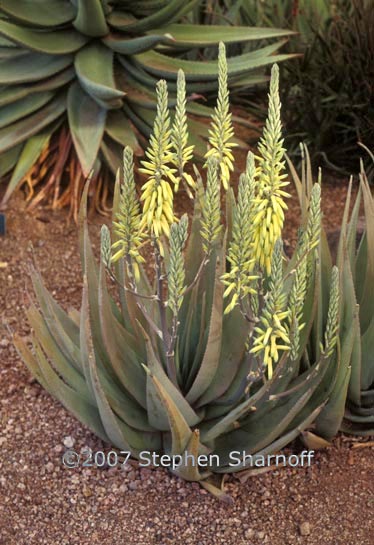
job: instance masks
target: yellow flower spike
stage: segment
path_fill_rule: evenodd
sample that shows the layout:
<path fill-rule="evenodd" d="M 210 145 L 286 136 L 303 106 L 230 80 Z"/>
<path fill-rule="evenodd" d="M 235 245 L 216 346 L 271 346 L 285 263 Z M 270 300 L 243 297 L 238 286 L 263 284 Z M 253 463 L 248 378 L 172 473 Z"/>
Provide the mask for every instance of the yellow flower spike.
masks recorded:
<path fill-rule="evenodd" d="M 226 290 L 224 298 L 233 293 L 231 302 L 227 307 L 227 312 L 231 311 L 237 303 L 241 305 L 241 310 L 243 310 L 243 301 L 246 296 L 253 291 L 252 288 L 253 282 L 258 279 L 258 275 L 252 274 L 255 262 L 253 254 L 253 217 L 256 210 L 254 202 L 254 197 L 256 188 L 254 155 L 250 152 L 248 155 L 246 173 L 240 177 L 237 203 L 234 212 L 232 232 L 232 239 L 230 243 L 227 259 L 231 265 L 230 270 L 222 276 L 222 281 L 229 283 L 234 287 L 229 291 Z"/>
<path fill-rule="evenodd" d="M 144 261 L 139 251 L 146 239 L 146 236 L 143 229 L 139 203 L 137 196 L 134 175 L 133 152 L 130 147 L 126 147 L 123 156 L 123 179 L 122 177 L 119 211 L 113 224 L 114 229 L 117 239 L 112 246 L 113 249 L 120 249 L 112 256 L 112 263 L 123 257 L 127 257 L 131 263 L 136 280 L 139 274 L 139 269 L 138 264 Z"/>
<path fill-rule="evenodd" d="M 232 141 L 234 134 L 229 106 L 229 94 L 227 80 L 228 80 L 226 55 L 225 50 L 225 46 L 222 42 L 219 44 L 218 65 L 218 91 L 217 104 L 214 110 L 211 127 L 209 130 L 209 142 L 210 148 L 205 155 L 206 159 L 213 157 L 218 161 L 220 172 L 220 180 L 225 190 L 229 189 L 230 173 L 234 170 L 233 161 L 233 157 L 231 149 L 237 145 Z"/>
<path fill-rule="evenodd" d="M 271 275 L 269 281 L 269 290 L 266 296 L 264 308 L 260 317 L 260 322 L 258 326 L 254 328 L 255 337 L 250 352 L 259 355 L 262 353 L 263 361 L 267 367 L 268 379 L 272 377 L 274 364 L 278 362 L 279 358 L 279 352 L 290 351 L 290 340 L 287 320 L 289 316 L 289 311 L 284 309 L 287 302 L 285 293 L 283 291 L 284 283 L 283 278 L 282 255 L 282 248 L 279 240 L 275 245 L 270 265 Z M 271 258 L 266 257 L 265 262 L 268 267 L 266 260 Z"/>
<path fill-rule="evenodd" d="M 285 166 L 283 159 L 284 153 L 283 142 L 281 131 L 279 89 L 279 69 L 275 64 L 272 69 L 269 98 L 269 112 L 262 137 L 259 146 L 260 155 L 258 156 L 259 166 L 257 171 L 258 179 L 258 192 L 257 196 L 258 212 L 254 221 L 257 228 L 254 235 L 254 251 L 260 265 L 265 268 L 265 272 L 270 276 L 271 268 L 271 258 L 276 240 L 280 237 L 284 221 L 283 209 L 288 208 L 282 199 L 290 195 L 281 189 L 289 183 L 284 181 L 285 176 L 282 172 Z"/>
<path fill-rule="evenodd" d="M 170 119 L 168 107 L 168 95 L 166 82 L 162 80 L 158 82 L 156 90 L 157 94 L 157 111 L 149 146 L 146 152 L 147 161 L 142 161 L 142 167 L 138 170 L 146 174 L 150 177 L 142 187 L 141 201 L 144 201 L 142 225 L 147 227 L 153 235 L 157 238 L 163 234 L 169 237 L 170 225 L 174 220 L 174 214 L 168 212 L 173 210 L 173 194 L 168 180 L 175 184 L 178 182 L 174 175 L 175 170 L 168 165 L 173 157 L 170 126 Z M 167 208 L 168 213 L 164 214 Z"/>
<path fill-rule="evenodd" d="M 175 114 L 171 135 L 172 148 L 174 153 L 170 154 L 170 161 L 176 168 L 177 174 L 174 178 L 174 188 L 176 193 L 179 188 L 179 184 L 183 182 L 186 190 L 190 197 L 193 197 L 188 186 L 194 189 L 195 183 L 191 175 L 187 175 L 184 171 L 186 164 L 192 159 L 193 155 L 194 145 L 188 145 L 189 137 L 186 110 L 186 90 L 185 77 L 183 71 L 179 69 L 177 80 L 177 94 Z"/>

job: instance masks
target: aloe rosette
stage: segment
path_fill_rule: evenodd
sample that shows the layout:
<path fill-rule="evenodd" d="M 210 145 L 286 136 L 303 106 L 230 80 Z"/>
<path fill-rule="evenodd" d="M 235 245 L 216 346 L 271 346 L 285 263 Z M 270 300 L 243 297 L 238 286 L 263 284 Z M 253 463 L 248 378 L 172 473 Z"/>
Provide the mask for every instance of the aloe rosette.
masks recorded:
<path fill-rule="evenodd" d="M 15 335 L 17 350 L 36 379 L 84 424 L 105 441 L 138 457 L 142 451 L 180 455 L 216 454 L 218 461 L 209 467 L 199 467 L 188 458 L 173 471 L 186 480 L 196 481 L 221 498 L 228 499 L 218 482 L 222 474 L 245 469 L 249 463 L 230 464 L 232 450 L 260 456 L 274 453 L 311 426 L 327 402 L 338 367 L 336 347 L 339 303 L 338 270 L 334 267 L 328 287 L 326 320 L 318 353 L 308 350 L 308 338 L 319 310 L 316 290 L 319 276 L 320 216 L 320 185 L 314 184 L 309 210 L 293 258 L 287 262 L 277 230 L 283 223 L 286 196 L 279 193 L 279 184 L 285 184 L 278 90 L 278 67 L 273 67 L 269 98 L 269 115 L 257 158 L 250 152 L 246 169 L 240 178 L 237 197 L 218 158 L 209 153 L 205 164 L 206 182 L 196 167 L 188 188 L 195 193 L 195 207 L 190 227 L 186 216 L 176 219 L 173 206 L 174 191 L 185 174 L 179 159 L 192 151 L 182 144 L 173 149 L 174 124 L 184 127 L 183 92 L 179 95 L 179 115 L 171 122 L 165 81 L 157 84 L 158 105 L 154 127 L 142 168 L 147 177 L 139 200 L 136 190 L 132 149 L 125 148 L 123 170 L 118 174 L 115 192 L 112 234 L 105 225 L 102 230 L 100 264 L 94 258 L 86 221 L 87 186 L 82 200 L 80 216 L 80 248 L 84 275 L 81 313 L 66 313 L 48 293 L 38 272 L 32 274 L 38 304 L 32 303 L 27 313 L 33 332 L 32 348 Z M 217 106 L 216 114 L 226 120 L 213 118 L 210 150 L 227 134 L 232 135 L 231 119 L 225 107 Z M 144 268 L 144 248 L 147 244 L 154 271 L 153 280 Z M 219 62 L 221 76 L 226 72 L 224 44 L 220 46 Z M 222 221 L 221 190 L 226 187 L 226 222 Z M 251 220 L 264 213 L 263 236 L 258 238 L 259 223 Z M 220 97 L 228 100 L 225 78 L 220 76 Z M 115 297 L 108 288 L 108 281 L 118 290 Z M 230 158 L 230 145 L 220 152 Z M 180 86 L 183 90 L 183 74 L 179 75 Z"/>
<path fill-rule="evenodd" d="M 177 69 L 183 68 L 192 98 L 216 90 L 217 67 L 215 61 L 187 61 L 185 53 L 191 49 L 216 46 L 219 40 L 229 42 L 256 41 L 265 38 L 283 38 L 291 33 L 285 30 L 238 27 L 205 26 L 186 23 L 184 17 L 201 1 L 166 0 L 142 2 L 95 0 L 1 0 L 0 5 L 0 177 L 8 176 L 9 183 L 4 202 L 41 156 L 54 134 L 60 133 L 58 141 L 59 151 L 52 165 L 45 169 L 57 179 L 68 161 L 73 143 L 84 178 L 94 168 L 98 172 L 103 162 L 115 173 L 120 165 L 122 147 L 129 146 L 138 153 L 151 132 L 156 104 L 154 89 L 158 78 L 168 80 L 172 103 L 176 98 Z M 252 53 L 230 58 L 228 72 L 232 85 L 244 87 L 266 81 L 261 68 L 282 60 L 288 55 L 276 54 L 283 42 L 277 39 L 271 46 L 259 48 Z M 207 126 L 195 119 L 190 121 L 191 139 L 201 148 Z M 197 116 L 209 116 L 210 108 L 189 101 L 187 110 Z M 67 133 L 60 128 L 68 122 Z M 47 172 L 42 172 L 39 177 L 47 177 Z"/>
<path fill-rule="evenodd" d="M 330 399 L 316 421 L 316 434 L 328 440 L 332 439 L 339 430 L 352 434 L 364 436 L 374 433 L 374 305 L 374 203 L 372 193 L 363 167 L 359 175 L 359 186 L 356 198 L 352 204 L 352 179 L 348 187 L 346 202 L 339 235 L 336 258 L 336 263 L 340 271 L 339 279 L 340 303 L 339 313 L 340 329 L 338 344 L 338 355 L 339 365 L 337 374 L 332 382 Z M 309 342 L 316 352 L 321 339 L 321 332 L 327 317 L 327 299 L 334 258 L 326 234 L 323 230 L 319 256 L 320 266 L 317 291 L 319 310 Z M 303 171 L 301 180 L 290 162 L 291 169 L 304 215 L 306 215 L 309 204 L 312 185 L 311 166 L 307 148 L 302 145 Z M 362 224 L 363 231 L 358 235 L 359 220 Z M 364 215 L 360 217 L 360 213 L 362 202 Z"/>

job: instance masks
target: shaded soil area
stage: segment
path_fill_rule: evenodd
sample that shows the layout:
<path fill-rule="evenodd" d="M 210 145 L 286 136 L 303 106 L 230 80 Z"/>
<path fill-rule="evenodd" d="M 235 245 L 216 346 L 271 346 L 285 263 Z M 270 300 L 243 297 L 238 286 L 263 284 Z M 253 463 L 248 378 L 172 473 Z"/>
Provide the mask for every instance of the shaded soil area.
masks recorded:
<path fill-rule="evenodd" d="M 27 338 L 30 332 L 24 314 L 31 288 L 27 270 L 34 256 L 48 287 L 63 306 L 79 308 L 82 283 L 75 224 L 67 224 L 65 213 L 41 208 L 31 216 L 27 211 L 20 195 L 12 201 L 7 214 L 7 236 L 0 239 L 0 311 L 1 315 L 0 358 L 0 545 L 55 545 L 91 544 L 168 545 L 180 543 L 195 545 L 292 545 L 372 545 L 374 541 L 374 466 L 373 447 L 340 435 L 330 449 L 317 453 L 310 468 L 282 468 L 250 478 L 242 485 L 234 476 L 227 480 L 227 489 L 235 501 L 233 507 L 220 503 L 195 484 L 189 484 L 169 475 L 165 470 L 138 468 L 136 462 L 112 469 L 83 468 L 69 469 L 62 465 L 62 455 L 69 444 L 78 452 L 88 446 L 94 450 L 109 449 L 69 414 L 30 377 L 11 343 L 6 326 Z M 325 220 L 329 232 L 339 224 L 346 193 L 346 184 L 322 186 Z M 293 195 L 284 236 L 292 246 L 298 223 L 298 206 Z M 102 217 L 92 217 L 90 229 L 97 248 Z M 189 207 L 188 198 L 178 199 L 178 213 Z"/>

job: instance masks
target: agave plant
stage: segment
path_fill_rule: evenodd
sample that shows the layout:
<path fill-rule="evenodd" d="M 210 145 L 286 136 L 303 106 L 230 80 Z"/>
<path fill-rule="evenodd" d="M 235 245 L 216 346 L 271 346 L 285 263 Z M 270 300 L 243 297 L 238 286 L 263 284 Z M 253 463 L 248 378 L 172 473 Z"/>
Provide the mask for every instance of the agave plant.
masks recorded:
<path fill-rule="evenodd" d="M 231 183 L 233 133 L 227 85 L 227 68 L 223 43 L 220 47 L 218 99 L 210 132 L 205 185 L 195 165 L 194 176 L 185 171 L 193 151 L 187 144 L 186 100 L 183 72 L 179 73 L 176 114 L 171 122 L 166 81 L 157 84 L 158 109 L 142 169 L 147 178 L 139 199 L 136 191 L 131 148 L 125 147 L 122 173 L 118 173 L 114 201 L 114 218 L 112 235 L 106 225 L 102 229 L 100 265 L 95 261 L 86 223 L 87 186 L 82 200 L 80 249 L 84 274 L 81 312 L 68 315 L 53 299 L 36 272 L 32 274 L 38 305 L 32 303 L 27 313 L 33 332 L 32 349 L 15 335 L 15 345 L 29 369 L 41 384 L 80 420 L 105 441 L 132 453 L 136 459 L 144 451 L 180 456 L 182 461 L 172 470 L 184 479 L 197 482 L 221 498 L 228 499 L 216 480 L 223 474 L 241 470 L 249 466 L 249 459 L 230 464 L 232 450 L 257 457 L 275 453 L 313 423 L 326 402 L 339 369 L 336 348 L 339 303 L 338 270 L 333 268 L 327 301 L 328 317 L 321 333 L 318 353 L 310 353 L 306 364 L 306 346 L 316 314 L 320 312 L 316 292 L 319 277 L 318 248 L 320 241 L 320 185 L 313 186 L 310 207 L 294 256 L 288 264 L 282 249 L 281 235 L 287 198 L 281 129 L 277 65 L 273 67 L 269 98 L 269 115 L 259 147 L 259 157 L 249 153 L 246 171 L 241 175 L 236 198 Z M 183 182 L 195 193 L 195 208 L 190 229 L 187 216 L 176 219 L 173 207 L 174 190 Z M 203 454 L 217 456 L 209 468 L 193 463 Z M 154 265 L 153 280 L 144 267 L 145 245 Z M 221 195 L 226 198 L 226 221 L 222 222 Z M 113 297 L 108 282 L 119 291 Z"/>
<path fill-rule="evenodd" d="M 317 433 L 327 439 L 331 439 L 339 429 L 351 434 L 370 435 L 374 433 L 374 293 L 374 202 L 365 172 L 362 167 L 359 177 L 360 185 L 351 213 L 352 179 L 349 186 L 340 232 L 336 258 L 336 262 L 341 272 L 339 284 L 339 290 L 341 294 L 340 312 L 340 336 L 339 340 L 340 368 L 329 401 L 317 419 L 316 426 Z M 311 166 L 307 148 L 303 146 L 304 163 L 302 181 L 297 175 L 295 170 L 291 167 L 303 210 L 305 215 L 312 186 Z M 333 258 L 331 249 L 328 244 L 326 234 L 322 233 L 324 242 L 320 255 L 321 269 L 318 292 L 321 298 L 326 297 L 332 269 Z M 320 305 L 321 311 L 314 331 L 320 330 L 327 319 L 327 306 Z M 358 228 L 361 200 L 364 204 L 363 231 L 358 241 Z M 310 342 L 318 345 L 312 334 Z"/>
<path fill-rule="evenodd" d="M 26 175 L 31 190 L 36 179 L 49 179 L 48 188 L 62 204 L 66 199 L 59 195 L 60 179 L 66 165 L 74 163 L 69 172 L 72 188 L 83 182 L 93 167 L 97 173 L 103 163 L 115 172 L 120 165 L 122 147 L 129 146 L 137 153 L 141 153 L 141 145 L 150 134 L 156 107 L 154 88 L 160 76 L 169 82 L 171 104 L 175 99 L 177 72 L 182 67 L 190 85 L 191 99 L 216 90 L 217 62 L 188 61 L 184 57 L 188 49 L 219 45 L 218 41 L 235 42 L 284 37 L 291 33 L 283 30 L 241 27 L 223 28 L 219 26 L 208 27 L 183 23 L 183 16 L 202 0 L 167 0 L 144 2 L 128 2 L 120 0 L 38 0 L 34 2 L 3 0 L 0 7 L 0 177 L 7 175 L 10 179 L 4 203 Z M 285 55 L 273 55 L 284 42 L 274 40 L 271 46 L 257 49 L 254 53 L 231 58 L 228 64 L 232 86 L 249 86 L 265 80 L 261 70 L 265 65 L 283 60 Z M 191 140 L 200 149 L 206 133 L 206 125 L 196 120 L 190 122 Z M 190 102 L 187 109 L 198 116 L 206 116 L 209 108 Z M 41 157 L 42 166 L 31 177 L 27 175 Z M 78 158 L 77 164 L 71 152 L 73 147 Z M 43 153 L 50 143 L 50 153 Z"/>

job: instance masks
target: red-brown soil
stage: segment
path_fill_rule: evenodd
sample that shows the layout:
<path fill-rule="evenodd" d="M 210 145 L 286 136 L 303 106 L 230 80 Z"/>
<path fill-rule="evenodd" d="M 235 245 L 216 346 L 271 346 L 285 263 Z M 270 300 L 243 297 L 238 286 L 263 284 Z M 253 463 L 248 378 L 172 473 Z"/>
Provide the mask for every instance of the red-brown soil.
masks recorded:
<path fill-rule="evenodd" d="M 373 448 L 366 445 L 354 448 L 355 440 L 340 436 L 330 449 L 317 453 L 312 467 L 303 469 L 281 469 L 250 478 L 244 485 L 231 478 L 226 486 L 236 502 L 230 507 L 220 503 L 194 484 L 188 484 L 161 470 L 138 469 L 135 464 L 126 471 L 119 469 L 66 469 L 61 462 L 65 437 L 72 438 L 78 452 L 86 445 L 97 451 L 102 446 L 99 440 L 70 415 L 36 383 L 31 379 L 10 341 L 5 325 L 27 338 L 30 332 L 24 314 L 30 288 L 27 270 L 33 253 L 48 287 L 63 306 L 79 308 L 82 285 L 75 224 L 67 225 L 65 212 L 53 213 L 44 207 L 29 215 L 20 196 L 16 196 L 7 212 L 7 236 L 0 238 L 0 303 L 2 327 L 0 338 L 0 545 L 157 545 L 185 544 L 192 545 L 297 545 L 374 545 L 374 465 Z M 338 226 L 345 198 L 346 183 L 323 185 L 323 205 L 327 230 L 332 231 Z M 298 222 L 298 207 L 293 196 L 284 236 L 292 246 Z M 97 247 L 99 227 L 103 219 L 95 216 L 91 221 L 92 235 Z M 179 212 L 187 206 L 184 198 L 178 201 Z"/>

